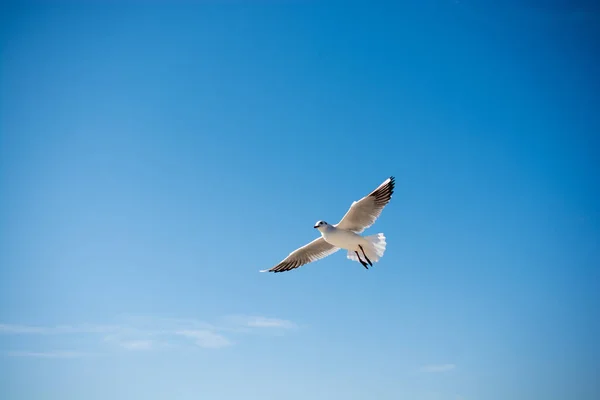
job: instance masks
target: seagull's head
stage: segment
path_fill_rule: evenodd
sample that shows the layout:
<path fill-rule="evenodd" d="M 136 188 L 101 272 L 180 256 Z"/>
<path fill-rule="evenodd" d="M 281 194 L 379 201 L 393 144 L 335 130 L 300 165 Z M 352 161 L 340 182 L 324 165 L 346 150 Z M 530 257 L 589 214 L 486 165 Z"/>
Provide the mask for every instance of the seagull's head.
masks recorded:
<path fill-rule="evenodd" d="M 315 223 L 314 228 L 321 230 L 325 229 L 329 226 L 327 222 L 320 220 Z"/>

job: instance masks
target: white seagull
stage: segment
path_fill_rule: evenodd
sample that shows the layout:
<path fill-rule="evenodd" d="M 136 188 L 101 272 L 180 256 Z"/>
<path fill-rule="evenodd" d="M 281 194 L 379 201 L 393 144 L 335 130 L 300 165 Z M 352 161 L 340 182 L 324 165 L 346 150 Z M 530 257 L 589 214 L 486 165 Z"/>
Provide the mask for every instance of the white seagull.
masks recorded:
<path fill-rule="evenodd" d="M 348 250 L 347 259 L 360 262 L 366 269 L 382 257 L 386 248 L 386 239 L 383 233 L 363 237 L 359 234 L 372 225 L 380 215 L 383 209 L 390 201 L 394 190 L 395 180 L 393 176 L 386 180 L 372 192 L 358 201 L 354 201 L 347 212 L 337 225 L 331 225 L 324 221 L 317 221 L 314 227 L 320 231 L 320 237 L 290 253 L 287 257 L 278 264 L 270 269 L 263 270 L 259 272 L 282 272 L 291 270 L 333 254 L 341 249 Z"/>

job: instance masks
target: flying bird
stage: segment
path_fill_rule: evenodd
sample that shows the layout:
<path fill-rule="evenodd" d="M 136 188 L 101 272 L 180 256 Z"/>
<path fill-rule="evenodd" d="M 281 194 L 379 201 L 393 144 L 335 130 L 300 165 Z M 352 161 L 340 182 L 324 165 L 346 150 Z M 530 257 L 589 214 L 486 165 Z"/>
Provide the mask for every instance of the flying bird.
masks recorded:
<path fill-rule="evenodd" d="M 386 239 L 383 233 L 367 236 L 360 235 L 364 230 L 374 224 L 385 206 L 390 202 L 395 186 L 395 178 L 391 176 L 369 194 L 361 199 L 352 203 L 349 209 L 340 221 L 336 224 L 332 225 L 322 220 L 317 221 L 313 227 L 321 232 L 320 237 L 290 253 L 286 258 L 270 269 L 261 270 L 260 272 L 282 272 L 291 270 L 326 257 L 342 249 L 347 250 L 347 258 L 353 261 L 358 261 L 367 269 L 382 257 L 386 248 Z"/>

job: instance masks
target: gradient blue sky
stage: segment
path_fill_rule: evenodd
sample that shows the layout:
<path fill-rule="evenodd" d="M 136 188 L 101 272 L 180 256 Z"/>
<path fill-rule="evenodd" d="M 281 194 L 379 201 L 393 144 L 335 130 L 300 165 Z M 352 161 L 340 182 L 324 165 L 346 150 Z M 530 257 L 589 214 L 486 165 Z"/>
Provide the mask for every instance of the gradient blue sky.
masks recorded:
<path fill-rule="evenodd" d="M 563 1 L 492 2 L 425 0 L 417 2 L 369 3 L 298 1 L 219 2 L 107 6 L 92 1 L 3 3 L 0 15 L 0 392 L 4 400 L 186 399 L 593 400 L 600 398 L 600 227 L 599 6 Z M 316 236 L 315 220 L 337 221 L 353 201 L 368 193 L 390 175 L 397 176 L 396 194 L 370 233 L 385 232 L 389 244 L 383 259 L 369 272 L 340 253 L 294 271 L 281 274 L 259 274 Z"/>

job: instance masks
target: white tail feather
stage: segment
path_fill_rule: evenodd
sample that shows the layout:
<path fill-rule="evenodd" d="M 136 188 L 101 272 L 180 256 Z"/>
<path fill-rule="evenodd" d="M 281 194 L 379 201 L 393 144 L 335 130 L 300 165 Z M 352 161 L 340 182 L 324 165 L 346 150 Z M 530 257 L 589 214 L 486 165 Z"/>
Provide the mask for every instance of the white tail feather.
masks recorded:
<path fill-rule="evenodd" d="M 374 263 L 378 261 L 384 254 L 386 247 L 386 239 L 383 233 L 379 233 L 374 235 L 366 236 L 364 238 L 368 243 L 362 246 L 365 252 L 370 261 Z M 354 261 L 359 261 L 354 250 L 349 250 L 347 254 L 347 258 Z M 362 253 L 358 252 L 363 258 Z"/>

